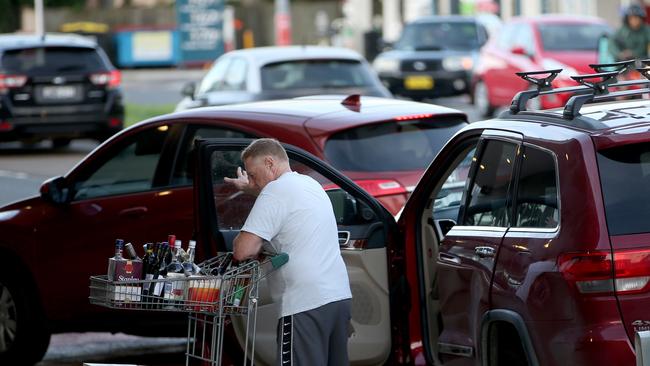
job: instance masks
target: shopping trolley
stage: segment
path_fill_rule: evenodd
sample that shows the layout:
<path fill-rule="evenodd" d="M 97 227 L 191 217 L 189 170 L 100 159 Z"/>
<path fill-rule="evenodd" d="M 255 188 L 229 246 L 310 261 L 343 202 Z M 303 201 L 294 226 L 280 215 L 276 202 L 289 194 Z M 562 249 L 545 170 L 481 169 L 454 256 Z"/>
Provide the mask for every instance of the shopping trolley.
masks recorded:
<path fill-rule="evenodd" d="M 201 274 L 182 277 L 146 280 L 112 281 L 105 276 L 90 276 L 90 303 L 112 309 L 154 311 L 183 312 L 188 314 L 188 326 L 186 356 L 186 366 L 192 361 L 200 361 L 201 365 L 220 366 L 223 352 L 224 330 L 228 317 L 237 316 L 246 317 L 244 353 L 243 365 L 254 365 L 255 338 L 259 281 L 271 272 L 285 264 L 289 258 L 285 252 L 261 261 L 253 260 L 234 266 L 222 273 L 221 269 L 229 254 L 222 254 L 203 262 L 198 266 Z"/>

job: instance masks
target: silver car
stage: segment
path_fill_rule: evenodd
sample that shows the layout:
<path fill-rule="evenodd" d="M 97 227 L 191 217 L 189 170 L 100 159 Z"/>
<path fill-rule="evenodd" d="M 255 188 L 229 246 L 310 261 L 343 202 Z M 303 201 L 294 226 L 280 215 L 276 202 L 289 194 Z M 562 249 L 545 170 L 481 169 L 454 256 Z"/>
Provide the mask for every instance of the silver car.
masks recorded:
<path fill-rule="evenodd" d="M 198 87 L 189 82 L 183 89 L 184 98 L 176 107 L 176 111 L 205 106 L 212 106 L 263 100 L 279 99 L 320 94 L 360 94 L 366 96 L 392 97 L 391 93 L 383 86 L 374 71 L 363 57 L 355 51 L 344 48 L 313 46 L 290 46 L 286 47 L 265 47 L 245 49 L 228 52 L 217 59 Z"/>

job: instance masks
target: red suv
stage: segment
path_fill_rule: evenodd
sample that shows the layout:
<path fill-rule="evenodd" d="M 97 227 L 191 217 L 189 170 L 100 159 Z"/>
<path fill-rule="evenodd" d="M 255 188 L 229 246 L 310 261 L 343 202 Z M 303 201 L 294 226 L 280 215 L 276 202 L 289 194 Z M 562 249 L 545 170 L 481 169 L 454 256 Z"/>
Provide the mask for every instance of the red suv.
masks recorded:
<path fill-rule="evenodd" d="M 553 82 L 554 88 L 578 85 L 569 77 L 578 73 L 590 74 L 589 64 L 598 62 L 598 43 L 600 36 L 612 32 L 606 22 L 598 18 L 578 16 L 545 15 L 537 17 L 517 17 L 503 25 L 496 37 L 491 37 L 489 42 L 481 50 L 478 63 L 474 71 L 472 86 L 472 100 L 481 115 L 490 117 L 497 108 L 509 106 L 510 102 L 516 93 L 527 87 L 526 82 L 516 76 L 515 73 L 535 70 L 564 69 Z M 563 106 L 570 95 L 561 93 L 548 95 L 533 101 L 535 108 L 551 108 Z"/>
<path fill-rule="evenodd" d="M 190 156 L 196 139 L 274 137 L 302 148 L 341 170 L 394 213 L 398 212 L 426 167 L 448 139 L 467 124 L 465 114 L 457 110 L 426 104 L 380 98 L 323 96 L 316 97 L 214 108 L 194 109 L 142 122 L 118 134 L 96 149 L 67 174 L 43 184 L 41 195 L 0 208 L 0 255 L 4 264 L 0 268 L 0 365 L 17 365 L 12 357 L 20 357 L 20 364 L 40 359 L 47 346 L 50 331 L 105 329 L 135 332 L 150 332 L 154 326 L 163 327 L 173 316 L 159 316 L 102 311 L 88 302 L 88 276 L 104 273 L 115 238 L 123 238 L 135 244 L 139 250 L 144 242 L 164 240 L 168 234 L 175 234 L 186 243 L 193 233 L 192 174 L 193 161 Z M 228 212 L 220 223 L 234 234 L 245 212 L 231 204 L 242 199 L 222 192 L 224 203 L 219 205 L 220 213 Z M 206 245 L 197 248 L 203 258 L 215 249 Z"/>
<path fill-rule="evenodd" d="M 581 86 L 568 90 L 572 96 L 564 109 L 530 111 L 517 107 L 497 119 L 473 123 L 455 135 L 439 153 L 414 190 L 397 222 L 375 199 L 329 165 L 299 148 L 287 146 L 292 168 L 321 182 L 328 190 L 338 222 L 341 251 L 348 269 L 353 294 L 350 351 L 353 364 L 484 365 L 631 365 L 635 363 L 634 334 L 650 327 L 650 226 L 646 216 L 650 202 L 650 104 L 647 100 L 600 102 L 647 90 L 607 92 L 631 83 L 615 81 L 617 71 L 574 78 Z M 199 242 L 215 248 L 229 248 L 252 203 L 252 198 L 241 195 L 235 198 L 222 180 L 241 165 L 239 155 L 250 140 L 210 139 L 197 142 L 196 176 Z M 268 293 L 261 292 L 255 357 L 267 363 L 274 359 L 276 323 L 275 308 Z M 519 96 L 513 105 L 525 105 L 525 99 L 558 92 L 541 88 Z M 242 335 L 244 323 L 233 320 L 235 332 Z M 231 212 L 240 212 L 238 222 Z"/>

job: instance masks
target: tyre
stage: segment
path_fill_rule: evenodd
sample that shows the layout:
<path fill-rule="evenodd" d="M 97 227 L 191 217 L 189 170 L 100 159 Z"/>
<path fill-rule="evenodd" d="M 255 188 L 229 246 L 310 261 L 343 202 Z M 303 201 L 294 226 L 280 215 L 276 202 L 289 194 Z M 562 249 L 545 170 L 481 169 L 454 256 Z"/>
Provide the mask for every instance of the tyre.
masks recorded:
<path fill-rule="evenodd" d="M 473 91 L 473 97 L 472 95 L 473 102 L 476 107 L 478 112 L 481 117 L 492 117 L 496 108 L 490 104 L 489 99 L 489 92 L 487 87 L 483 81 L 479 80 L 476 84 Z"/>
<path fill-rule="evenodd" d="M 24 280 L 28 276 L 12 267 L 6 266 L 0 270 L 0 365 L 32 365 L 42 359 L 49 345 L 50 335 L 42 309 L 35 296 L 31 286 L 27 285 Z"/>
<path fill-rule="evenodd" d="M 64 138 L 56 138 L 52 140 L 52 146 L 54 149 L 63 148 L 64 148 L 70 145 L 71 141 L 70 139 Z"/>

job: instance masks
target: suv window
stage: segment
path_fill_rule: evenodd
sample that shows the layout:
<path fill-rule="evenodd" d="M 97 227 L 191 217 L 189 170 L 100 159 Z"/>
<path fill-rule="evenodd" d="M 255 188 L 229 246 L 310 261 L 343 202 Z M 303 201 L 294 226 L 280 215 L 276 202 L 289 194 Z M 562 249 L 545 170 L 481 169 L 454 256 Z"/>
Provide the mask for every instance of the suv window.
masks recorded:
<path fill-rule="evenodd" d="M 343 60 L 332 59 L 328 60 L 318 60 L 296 61 L 268 64 L 261 69 L 262 90 L 281 90 L 305 88 L 341 88 L 371 86 L 373 85 L 373 77 L 362 63 L 356 60 Z"/>
<path fill-rule="evenodd" d="M 160 126 L 156 128 L 152 128 L 138 133 L 132 141 L 113 155 L 96 170 L 90 174 L 87 179 L 78 181 L 75 186 L 75 200 L 121 194 L 140 192 L 149 190 L 153 188 L 155 174 L 163 147 L 168 134 L 168 126 Z"/>
<path fill-rule="evenodd" d="M 5 51 L 2 57 L 1 68 L 8 73 L 14 73 L 34 75 L 73 72 L 93 72 L 106 70 L 106 66 L 101 56 L 93 48 L 69 47 L 42 47 L 40 48 L 31 48 Z"/>
<path fill-rule="evenodd" d="M 598 152 L 599 171 L 604 199 L 607 222 L 610 235 L 620 235 L 650 232 L 650 222 L 648 218 L 650 214 L 650 143 L 642 143 L 606 149 Z"/>
<path fill-rule="evenodd" d="M 506 227 L 509 221 L 507 198 L 517 150 L 517 144 L 498 140 L 485 140 L 483 152 L 474 169 L 475 175 L 470 186 L 468 202 L 464 215 L 463 225 L 476 226 L 483 226 Z"/>
<path fill-rule="evenodd" d="M 396 121 L 367 125 L 342 131 L 331 136 L 325 146 L 325 155 L 328 161 L 336 168 L 343 171 L 399 171 L 420 170 L 428 166 L 444 145 L 456 132 L 465 126 L 465 122 L 458 119 L 441 120 L 438 118 L 434 121 L 424 119 L 405 121 Z"/>
<path fill-rule="evenodd" d="M 481 42 L 477 28 L 476 22 L 433 22 L 429 23 L 413 23 L 406 26 L 399 40 L 394 47 L 399 50 L 412 50 L 419 51 L 449 49 L 462 50 L 470 50 L 477 49 L 481 46 Z"/>
<path fill-rule="evenodd" d="M 516 227 L 537 228 L 551 228 L 556 227 L 559 221 L 558 198 L 556 165 L 554 157 L 551 153 L 527 146 L 523 150 L 521 169 L 518 181 L 518 191 L 516 201 Z"/>

